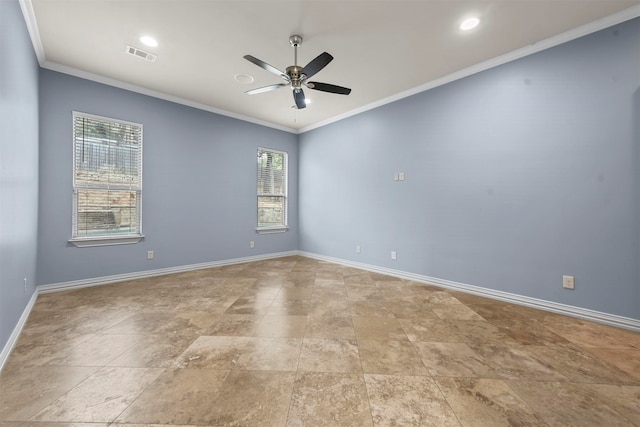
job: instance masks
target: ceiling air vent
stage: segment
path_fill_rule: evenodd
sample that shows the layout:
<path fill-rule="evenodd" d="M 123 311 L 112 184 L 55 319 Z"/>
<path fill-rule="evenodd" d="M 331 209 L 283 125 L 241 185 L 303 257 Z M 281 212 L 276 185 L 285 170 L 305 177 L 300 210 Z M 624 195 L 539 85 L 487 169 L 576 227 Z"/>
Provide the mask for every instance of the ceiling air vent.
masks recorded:
<path fill-rule="evenodd" d="M 157 59 L 157 55 L 142 50 L 132 46 L 127 46 L 126 51 L 129 54 L 148 61 L 153 62 Z"/>

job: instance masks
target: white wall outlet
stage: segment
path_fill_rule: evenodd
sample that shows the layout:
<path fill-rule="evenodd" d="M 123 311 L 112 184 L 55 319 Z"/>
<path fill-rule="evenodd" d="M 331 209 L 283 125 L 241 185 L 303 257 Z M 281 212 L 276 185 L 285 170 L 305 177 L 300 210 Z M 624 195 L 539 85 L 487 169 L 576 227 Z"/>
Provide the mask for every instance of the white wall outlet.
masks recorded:
<path fill-rule="evenodd" d="M 153 252 L 152 250 L 147 252 L 147 259 L 150 260 L 154 258 L 154 250 Z"/>
<path fill-rule="evenodd" d="M 398 175 L 399 182 L 400 181 L 404 181 L 405 179 L 405 173 L 401 172 Z"/>
<path fill-rule="evenodd" d="M 28 292 L 27 291 L 27 279 L 25 276 L 24 281 L 24 293 Z"/>
<path fill-rule="evenodd" d="M 255 246 L 255 242 L 254 241 L 250 241 L 249 243 L 249 247 L 252 248 L 256 247 Z"/>
<path fill-rule="evenodd" d="M 563 276 L 563 288 L 568 289 L 575 289 L 575 280 L 573 276 Z"/>
<path fill-rule="evenodd" d="M 394 173 L 393 177 L 394 181 L 398 181 L 399 179 L 399 175 L 398 173 Z"/>
<path fill-rule="evenodd" d="M 355 250 L 356 253 L 361 253 L 361 247 L 360 245 L 356 245 Z"/>
<path fill-rule="evenodd" d="M 391 258 L 392 260 L 396 260 L 397 259 L 397 255 L 396 251 L 392 251 L 391 254 Z"/>

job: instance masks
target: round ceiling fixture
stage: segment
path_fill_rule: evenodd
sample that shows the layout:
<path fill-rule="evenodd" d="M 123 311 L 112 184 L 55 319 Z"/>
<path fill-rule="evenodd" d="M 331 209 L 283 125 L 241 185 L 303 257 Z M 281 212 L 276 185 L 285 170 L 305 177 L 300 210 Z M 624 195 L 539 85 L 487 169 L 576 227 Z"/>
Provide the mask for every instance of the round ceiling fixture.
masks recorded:
<path fill-rule="evenodd" d="M 477 27 L 480 21 L 477 17 L 472 17 L 467 19 L 466 19 L 460 24 L 459 28 L 464 31 L 467 31 Z"/>
<path fill-rule="evenodd" d="M 252 76 L 245 74 L 236 74 L 234 77 L 237 82 L 244 84 L 249 84 L 254 82 L 254 78 Z"/>

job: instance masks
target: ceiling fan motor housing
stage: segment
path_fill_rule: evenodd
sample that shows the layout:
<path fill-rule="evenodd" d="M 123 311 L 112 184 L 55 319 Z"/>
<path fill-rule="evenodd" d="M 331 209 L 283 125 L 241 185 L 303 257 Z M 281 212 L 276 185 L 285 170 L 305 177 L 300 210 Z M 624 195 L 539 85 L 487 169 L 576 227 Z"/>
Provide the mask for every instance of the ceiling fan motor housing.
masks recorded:
<path fill-rule="evenodd" d="M 304 75 L 300 73 L 302 72 L 302 67 L 296 65 L 290 66 L 286 68 L 286 74 L 288 75 L 292 85 L 292 88 L 297 89 L 295 88 L 300 88 L 304 79 Z"/>

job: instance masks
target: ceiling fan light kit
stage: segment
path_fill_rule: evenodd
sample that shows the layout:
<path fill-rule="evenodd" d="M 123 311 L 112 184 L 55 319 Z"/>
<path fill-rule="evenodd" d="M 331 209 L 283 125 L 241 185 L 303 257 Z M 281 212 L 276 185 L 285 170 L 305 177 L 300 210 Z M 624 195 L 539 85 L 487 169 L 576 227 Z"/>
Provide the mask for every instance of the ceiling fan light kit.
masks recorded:
<path fill-rule="evenodd" d="M 298 109 L 306 108 L 306 100 L 303 89 L 303 86 L 310 89 L 336 94 L 347 95 L 351 92 L 350 88 L 335 85 L 326 83 L 308 81 L 308 79 L 320 71 L 334 59 L 329 53 L 325 52 L 319 55 L 304 67 L 297 66 L 297 49 L 302 43 L 303 38 L 299 35 L 292 35 L 289 39 L 290 44 L 294 49 L 294 65 L 287 67 L 284 72 L 250 55 L 245 55 L 244 58 L 256 65 L 284 79 L 286 83 L 275 84 L 250 90 L 245 92 L 250 95 L 257 94 L 279 89 L 289 85 L 292 89 L 295 104 Z"/>

